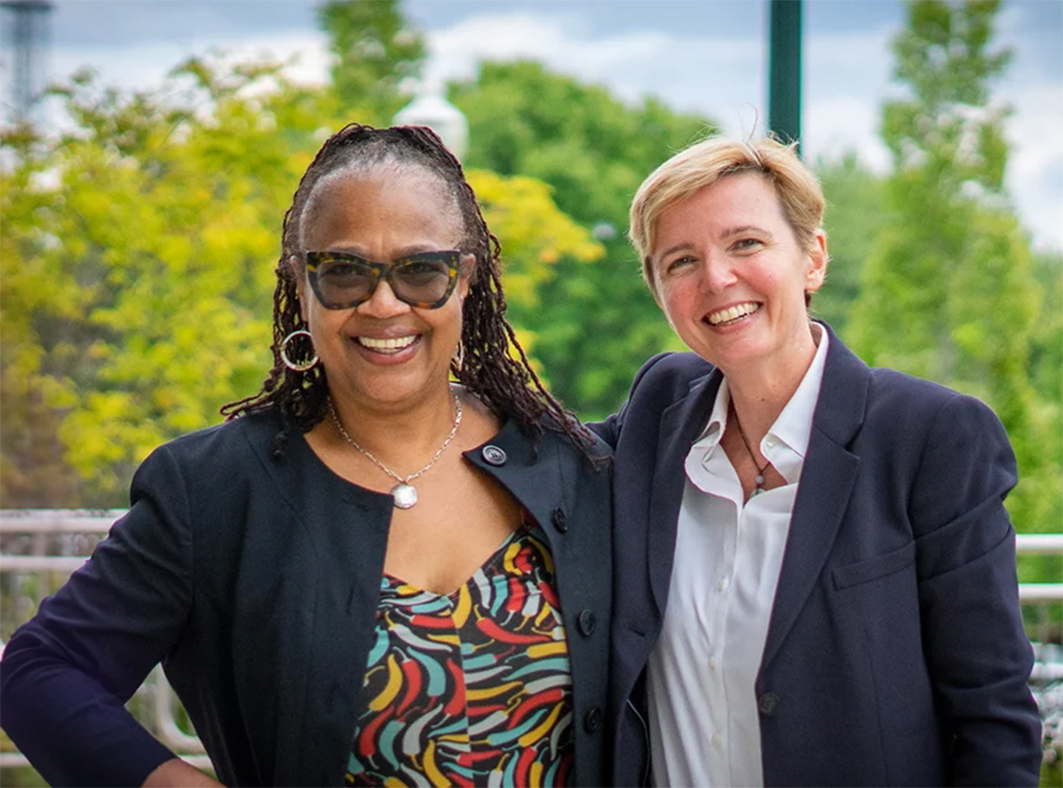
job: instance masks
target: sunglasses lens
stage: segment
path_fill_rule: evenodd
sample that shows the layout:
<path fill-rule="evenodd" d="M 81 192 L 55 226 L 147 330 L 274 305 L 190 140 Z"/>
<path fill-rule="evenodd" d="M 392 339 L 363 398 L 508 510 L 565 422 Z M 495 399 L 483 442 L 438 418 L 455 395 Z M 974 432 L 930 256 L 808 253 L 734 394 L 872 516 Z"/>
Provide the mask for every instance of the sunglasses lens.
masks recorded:
<path fill-rule="evenodd" d="M 397 299 L 416 307 L 433 308 L 441 306 L 452 292 L 457 280 L 459 253 L 450 251 L 419 253 L 390 264 L 370 262 L 352 254 L 307 251 L 308 270 L 312 287 L 322 305 L 330 309 L 345 309 L 358 306 L 371 298 L 382 278 L 386 279 Z"/>
<path fill-rule="evenodd" d="M 440 257 L 419 256 L 418 258 L 398 263 L 391 272 L 390 281 L 397 297 L 407 302 L 427 304 L 437 302 L 446 296 L 451 280 L 451 263 L 448 258 Z"/>
<path fill-rule="evenodd" d="M 333 308 L 359 303 L 367 299 L 373 283 L 373 273 L 371 269 L 356 263 L 342 261 L 321 263 L 317 269 L 317 290 L 323 304 L 328 307 Z"/>

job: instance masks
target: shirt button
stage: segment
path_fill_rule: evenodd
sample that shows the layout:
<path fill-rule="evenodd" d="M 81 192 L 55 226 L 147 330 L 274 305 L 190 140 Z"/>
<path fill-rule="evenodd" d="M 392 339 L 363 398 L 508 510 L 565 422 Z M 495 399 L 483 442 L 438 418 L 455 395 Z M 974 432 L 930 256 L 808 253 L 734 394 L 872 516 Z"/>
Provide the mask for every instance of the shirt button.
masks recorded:
<path fill-rule="evenodd" d="M 579 613 L 577 620 L 578 629 L 583 635 L 589 637 L 595 631 L 596 625 L 596 617 L 593 611 L 589 609 L 585 609 Z"/>
<path fill-rule="evenodd" d="M 711 743 L 717 748 L 721 746 L 722 741 L 720 735 L 714 733 L 711 737 Z"/>
<path fill-rule="evenodd" d="M 586 713 L 584 720 L 584 727 L 587 733 L 595 733 L 600 727 L 602 720 L 602 712 L 598 707 L 594 707 Z"/>
<path fill-rule="evenodd" d="M 498 447 L 493 445 L 487 445 L 482 450 L 482 456 L 485 462 L 493 466 L 501 466 L 505 464 L 507 460 L 507 456 L 505 451 Z"/>
<path fill-rule="evenodd" d="M 717 663 L 714 657 L 710 657 L 708 664 L 710 669 L 711 670 L 715 670 L 717 666 Z"/>
<path fill-rule="evenodd" d="M 559 532 L 564 533 L 568 530 L 566 514 L 562 508 L 556 508 L 552 511 L 551 520 L 553 524 Z"/>
<path fill-rule="evenodd" d="M 719 580 L 717 584 L 717 591 L 721 592 L 725 591 L 728 585 L 728 580 L 726 577 Z"/>
<path fill-rule="evenodd" d="M 781 703 L 779 696 L 773 692 L 762 693 L 758 698 L 758 709 L 761 714 L 768 717 L 773 716 L 778 713 Z"/>
<path fill-rule="evenodd" d="M 770 436 L 766 437 L 764 442 L 766 446 L 770 448 L 776 446 L 777 441 L 774 436 Z"/>

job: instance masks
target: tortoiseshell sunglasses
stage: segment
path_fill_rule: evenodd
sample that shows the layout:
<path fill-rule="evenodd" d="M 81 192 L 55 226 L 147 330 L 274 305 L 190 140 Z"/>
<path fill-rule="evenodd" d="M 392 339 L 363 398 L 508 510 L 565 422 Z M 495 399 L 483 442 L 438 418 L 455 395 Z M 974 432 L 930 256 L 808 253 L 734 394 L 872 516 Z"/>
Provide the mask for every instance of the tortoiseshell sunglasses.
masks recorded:
<path fill-rule="evenodd" d="M 307 271 L 312 289 L 323 307 L 335 310 L 355 307 L 369 300 L 373 295 L 381 280 L 386 280 L 397 298 L 410 306 L 425 309 L 435 309 L 444 305 L 453 292 L 458 279 L 461 252 L 456 250 L 422 252 L 409 255 L 389 263 L 371 261 L 348 252 L 306 251 Z"/>

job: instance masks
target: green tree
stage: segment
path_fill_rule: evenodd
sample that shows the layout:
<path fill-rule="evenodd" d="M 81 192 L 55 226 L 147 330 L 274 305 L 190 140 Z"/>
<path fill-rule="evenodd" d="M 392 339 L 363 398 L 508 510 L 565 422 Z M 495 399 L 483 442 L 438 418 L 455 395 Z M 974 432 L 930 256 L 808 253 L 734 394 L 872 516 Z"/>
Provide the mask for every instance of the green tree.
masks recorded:
<path fill-rule="evenodd" d="M 815 296 L 811 306 L 813 315 L 827 322 L 842 336 L 846 336 L 850 311 L 859 294 L 865 264 L 872 251 L 874 240 L 884 225 L 884 180 L 859 162 L 854 152 L 848 152 L 838 160 L 818 160 L 813 167 L 821 181 L 827 202 L 824 224 L 827 233 L 830 258 L 826 283 Z"/>
<path fill-rule="evenodd" d="M 467 164 L 507 175 L 522 174 L 550 183 L 558 208 L 595 232 L 605 251 L 594 263 L 565 256 L 555 264 L 556 275 L 542 283 L 534 309 L 514 304 L 513 319 L 535 334 L 535 354 L 548 372 L 553 393 L 587 418 L 608 414 L 623 401 L 637 366 L 656 351 L 680 346 L 640 278 L 639 264 L 625 238 L 629 202 L 641 181 L 671 154 L 715 129 L 714 123 L 704 118 L 674 113 L 652 97 L 633 107 L 621 103 L 602 87 L 585 85 L 572 78 L 551 72 L 537 62 L 483 63 L 476 79 L 451 85 L 450 98 L 466 115 L 471 133 Z"/>
<path fill-rule="evenodd" d="M 991 48 L 994 21 L 1000 5 L 996 0 L 951 4 L 938 0 L 910 4 L 908 26 L 895 40 L 896 80 L 907 89 L 907 97 L 885 104 L 881 134 L 892 155 L 894 169 L 886 184 L 886 219 L 865 267 L 861 292 L 851 316 L 850 338 L 857 350 L 871 364 L 898 368 L 980 397 L 994 408 L 1007 428 L 1017 454 L 1022 481 L 1007 501 L 1019 530 L 1045 530 L 1058 523 L 1063 474 L 1043 431 L 1051 426 L 1051 410 L 1038 401 L 1028 373 L 1034 330 L 1042 310 L 1028 239 L 1014 215 L 1003 186 L 1008 149 L 1002 125 L 1010 110 L 992 100 L 991 87 L 1007 65 L 1009 52 Z"/>
<path fill-rule="evenodd" d="M 92 75 L 84 72 L 59 91 L 77 128 L 57 139 L 45 139 L 27 127 L 7 133 L 1 141 L 11 166 L 0 172 L 0 209 L 5 217 L 0 247 L 0 493 L 5 506 L 122 506 L 132 469 L 157 445 L 179 434 L 217 422 L 220 405 L 256 391 L 269 366 L 271 299 L 281 220 L 295 186 L 321 141 L 322 108 L 328 94 L 286 84 L 276 63 L 236 65 L 193 60 L 176 69 L 170 83 L 155 91 L 131 93 L 99 86 Z M 534 311 L 542 284 L 554 275 L 558 260 L 593 261 L 603 252 L 587 230 L 557 209 L 544 182 L 471 169 L 468 177 L 480 196 L 487 219 L 504 244 L 510 303 Z M 525 330 L 521 336 L 532 346 L 535 334 Z"/>
<path fill-rule="evenodd" d="M 402 14 L 398 0 L 330 0 L 319 6 L 317 12 L 319 25 L 329 38 L 329 48 L 334 59 L 331 68 L 331 90 L 338 112 L 348 119 L 379 126 L 387 126 L 404 101 L 398 90 L 402 80 L 419 74 L 425 55 L 424 43 L 421 34 L 409 26 Z"/>
<path fill-rule="evenodd" d="M 85 72 L 60 91 L 77 129 L 56 139 L 37 138 L 24 130 L 2 140 L 15 165 L 2 174 L 0 204 L 5 219 L 0 260 L 0 357 L 5 405 L 2 456 L 4 505 L 54 506 L 71 500 L 68 468 L 75 470 L 80 505 L 122 505 L 131 469 L 155 446 L 176 434 L 217 422 L 218 406 L 256 387 L 269 364 L 269 316 L 278 223 L 312 148 L 319 119 L 314 97 L 284 83 L 276 65 L 243 65 L 231 70 L 193 59 L 174 72 L 173 82 L 158 93 L 103 89 Z M 39 478 L 41 469 L 65 479 L 62 496 Z M 187 90 L 189 104 L 176 108 L 171 97 Z M 264 93 L 258 86 L 267 80 L 278 88 Z"/>

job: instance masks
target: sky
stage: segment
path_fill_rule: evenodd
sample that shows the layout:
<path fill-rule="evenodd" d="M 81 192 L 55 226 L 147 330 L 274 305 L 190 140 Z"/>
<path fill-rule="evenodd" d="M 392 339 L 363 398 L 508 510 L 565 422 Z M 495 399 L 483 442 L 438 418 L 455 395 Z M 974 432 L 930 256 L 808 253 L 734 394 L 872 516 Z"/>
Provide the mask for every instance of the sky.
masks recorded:
<path fill-rule="evenodd" d="M 432 81 L 474 77 L 479 61 L 528 57 L 587 82 L 602 84 L 626 102 L 654 94 L 675 110 L 700 113 L 720 122 L 727 133 L 741 135 L 762 131 L 766 114 L 768 0 L 404 0 L 404 14 L 424 33 L 430 54 L 426 74 Z M 107 84 L 141 88 L 160 83 L 167 71 L 187 57 L 220 47 L 236 57 L 298 57 L 291 76 L 306 82 L 325 81 L 329 62 L 326 41 L 316 26 L 313 0 L 53 0 L 46 65 L 51 80 L 61 79 L 83 65 L 92 65 Z M 804 0 L 802 145 L 809 158 L 838 158 L 852 150 L 870 167 L 884 172 L 890 159 L 877 133 L 881 103 L 901 90 L 891 82 L 890 40 L 905 24 L 905 7 L 901 0 Z M 1004 0 L 995 44 L 1013 48 L 1013 60 L 993 94 L 1014 109 L 1006 131 L 1012 148 L 1007 183 L 1015 205 L 1037 248 L 1063 250 L 1063 3 L 1058 0 Z M 6 62 L 0 76 L 9 83 Z"/>

